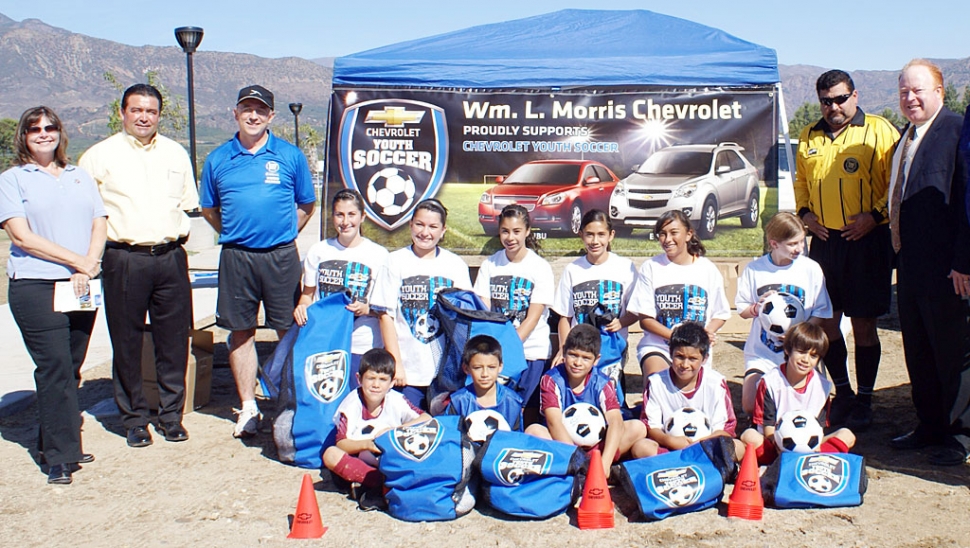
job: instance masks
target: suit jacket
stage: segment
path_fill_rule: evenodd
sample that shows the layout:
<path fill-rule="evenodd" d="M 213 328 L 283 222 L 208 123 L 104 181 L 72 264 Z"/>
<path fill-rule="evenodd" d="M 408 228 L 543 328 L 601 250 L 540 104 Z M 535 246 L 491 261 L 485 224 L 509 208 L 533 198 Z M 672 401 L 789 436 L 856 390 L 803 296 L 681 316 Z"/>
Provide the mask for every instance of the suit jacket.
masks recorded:
<path fill-rule="evenodd" d="M 967 161 L 958 149 L 963 120 L 961 116 L 943 108 L 922 139 L 913 159 L 900 207 L 899 225 L 901 246 L 900 259 L 909 280 L 921 280 L 928 285 L 944 282 L 951 285 L 947 278 L 951 269 L 965 274 L 970 273 L 970 226 L 967 215 Z"/>

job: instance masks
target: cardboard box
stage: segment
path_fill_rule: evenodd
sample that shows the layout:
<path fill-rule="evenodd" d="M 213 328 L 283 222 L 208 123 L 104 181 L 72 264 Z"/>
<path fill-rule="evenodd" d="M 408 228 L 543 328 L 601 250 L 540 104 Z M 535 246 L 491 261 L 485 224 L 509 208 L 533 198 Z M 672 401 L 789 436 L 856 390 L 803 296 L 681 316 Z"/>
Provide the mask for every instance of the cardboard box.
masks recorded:
<path fill-rule="evenodd" d="M 195 344 L 195 336 L 190 339 L 189 354 L 185 382 L 186 395 L 183 413 L 187 414 L 209 403 L 211 393 L 213 358 L 212 353 Z M 155 366 L 153 338 L 150 331 L 145 331 L 144 338 L 142 356 L 143 392 L 150 409 L 157 410 L 159 403 L 159 396 Z M 206 340 L 204 336 L 200 336 L 200 341 L 203 347 Z M 209 333 L 208 343 L 211 349 L 212 342 L 211 333 Z M 192 330 L 193 336 L 197 333 L 207 333 Z"/>
<path fill-rule="evenodd" d="M 214 333 L 211 331 L 192 329 L 190 331 L 190 336 L 191 346 L 197 348 L 201 349 L 211 354 L 214 353 Z"/>
<path fill-rule="evenodd" d="M 733 261 L 727 262 L 721 262 L 715 259 L 714 262 L 723 278 L 725 295 L 729 303 L 729 307 L 733 308 L 734 301 L 737 290 L 737 286 L 739 275 L 739 270 L 737 262 Z"/>

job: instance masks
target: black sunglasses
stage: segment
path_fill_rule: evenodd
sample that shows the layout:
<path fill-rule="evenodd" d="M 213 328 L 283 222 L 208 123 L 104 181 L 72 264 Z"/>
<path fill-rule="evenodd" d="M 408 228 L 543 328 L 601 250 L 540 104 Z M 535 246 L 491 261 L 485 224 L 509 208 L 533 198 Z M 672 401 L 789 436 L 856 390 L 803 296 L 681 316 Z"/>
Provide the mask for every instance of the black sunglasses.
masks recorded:
<path fill-rule="evenodd" d="M 59 132 L 59 126 L 52 124 L 44 126 L 32 126 L 26 129 L 25 133 L 34 135 L 39 134 L 43 131 L 45 131 L 48 133 L 52 133 Z"/>
<path fill-rule="evenodd" d="M 834 104 L 841 105 L 847 101 L 852 95 L 850 92 L 849 94 L 845 94 L 834 97 L 826 97 L 824 98 L 820 97 L 819 100 L 820 103 L 825 106 L 830 107 Z"/>

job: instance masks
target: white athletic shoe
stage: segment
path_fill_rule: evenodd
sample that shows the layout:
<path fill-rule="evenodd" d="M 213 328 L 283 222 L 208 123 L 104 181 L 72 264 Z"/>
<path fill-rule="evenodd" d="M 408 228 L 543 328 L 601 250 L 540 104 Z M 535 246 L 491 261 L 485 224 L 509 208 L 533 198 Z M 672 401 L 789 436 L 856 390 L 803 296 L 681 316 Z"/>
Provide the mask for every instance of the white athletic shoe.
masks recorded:
<path fill-rule="evenodd" d="M 257 409 L 249 408 L 245 408 L 237 412 L 237 420 L 233 434 L 233 438 L 247 438 L 256 435 L 259 421 L 261 420 L 261 415 Z"/>

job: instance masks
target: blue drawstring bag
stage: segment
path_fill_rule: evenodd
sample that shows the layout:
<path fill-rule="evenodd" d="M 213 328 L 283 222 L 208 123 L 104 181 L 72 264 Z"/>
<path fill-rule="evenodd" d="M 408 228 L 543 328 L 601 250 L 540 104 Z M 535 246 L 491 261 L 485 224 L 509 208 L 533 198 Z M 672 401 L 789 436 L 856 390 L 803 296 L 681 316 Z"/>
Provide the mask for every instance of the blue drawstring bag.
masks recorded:
<path fill-rule="evenodd" d="M 469 485 L 475 453 L 471 442 L 459 429 L 460 417 L 456 415 L 440 416 L 422 423 L 391 429 L 373 440 L 381 451 L 379 470 L 385 477 L 386 498 L 390 515 L 405 521 L 435 521 L 452 520 L 468 513 L 475 506 L 475 498 Z"/>
<path fill-rule="evenodd" d="M 626 493 L 637 502 L 640 515 L 646 520 L 661 520 L 673 515 L 699 511 L 713 506 L 720 500 L 726 483 L 734 475 L 736 467 L 733 457 L 733 441 L 727 437 L 719 436 L 695 443 L 681 450 L 668 452 L 660 455 L 620 463 L 619 481 Z"/>
<path fill-rule="evenodd" d="M 482 497 L 489 506 L 507 515 L 535 519 L 543 519 L 562 513 L 572 506 L 581 494 L 588 466 L 588 457 L 581 448 L 553 440 L 546 440 L 519 432 L 495 431 L 479 451 L 479 456 L 476 460 L 476 469 L 480 471 L 482 482 Z"/>
<path fill-rule="evenodd" d="M 322 465 L 321 454 L 325 448 L 335 443 L 336 431 L 334 415 L 338 406 L 350 391 L 351 357 L 350 352 L 354 315 L 345 308 L 351 301 L 347 292 L 335 292 L 319 300 L 307 308 L 308 320 L 296 337 L 290 371 L 284 371 L 283 376 L 292 376 L 292 384 L 285 383 L 292 399 L 281 414 L 280 435 L 285 437 L 285 422 L 290 421 L 294 453 L 293 462 L 299 467 L 319 469 Z M 274 424 L 274 438 L 278 425 Z"/>
<path fill-rule="evenodd" d="M 527 366 L 522 343 L 510 319 L 503 314 L 489 310 L 477 295 L 467 290 L 449 288 L 438 291 L 431 313 L 435 318 L 443 335 L 432 341 L 432 351 L 437 361 L 436 375 L 429 389 L 428 399 L 432 414 L 437 414 L 445 396 L 464 386 L 468 380 L 461 367 L 462 355 L 467 341 L 477 335 L 488 335 L 496 339 L 502 347 L 503 365 L 500 382 L 522 396 L 519 381 Z"/>
<path fill-rule="evenodd" d="M 783 452 L 761 477 L 761 488 L 766 505 L 783 508 L 844 507 L 861 505 L 867 488 L 867 480 L 864 457 L 849 453 L 820 453 L 802 454 L 790 452 Z"/>

